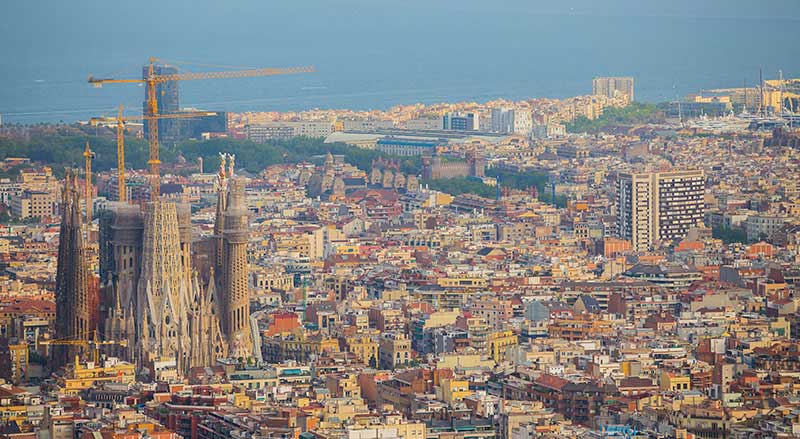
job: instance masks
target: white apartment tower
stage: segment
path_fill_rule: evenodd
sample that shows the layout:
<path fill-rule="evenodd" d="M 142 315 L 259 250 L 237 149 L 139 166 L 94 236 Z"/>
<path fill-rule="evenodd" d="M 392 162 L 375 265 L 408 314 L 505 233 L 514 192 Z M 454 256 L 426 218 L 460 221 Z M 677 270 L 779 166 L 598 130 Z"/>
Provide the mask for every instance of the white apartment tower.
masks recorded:
<path fill-rule="evenodd" d="M 494 108 L 491 112 L 491 131 L 502 133 L 510 133 L 524 135 L 529 135 L 533 128 L 532 114 L 530 110 L 525 109 Z"/>
<path fill-rule="evenodd" d="M 689 229 L 702 221 L 704 216 L 705 177 L 702 170 L 674 171 L 676 172 L 620 174 L 617 183 L 616 193 L 617 233 L 619 237 L 630 241 L 636 250 L 648 250 L 658 241 L 669 241 L 684 238 Z"/>
<path fill-rule="evenodd" d="M 593 95 L 598 96 L 604 96 L 610 98 L 620 97 L 620 95 L 626 96 L 628 102 L 634 101 L 634 77 L 599 77 L 593 79 Z"/>

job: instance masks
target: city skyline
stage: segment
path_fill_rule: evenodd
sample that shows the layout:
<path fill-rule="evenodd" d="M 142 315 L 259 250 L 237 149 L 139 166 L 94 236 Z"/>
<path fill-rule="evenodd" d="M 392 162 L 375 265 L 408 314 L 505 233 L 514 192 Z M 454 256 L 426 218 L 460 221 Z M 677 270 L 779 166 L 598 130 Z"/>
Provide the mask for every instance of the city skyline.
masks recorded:
<path fill-rule="evenodd" d="M 757 84 L 760 70 L 774 79 L 782 69 L 787 78 L 798 76 L 800 69 L 792 57 L 780 56 L 791 52 L 790 39 L 783 31 L 797 15 L 796 3 L 772 0 L 762 8 L 755 8 L 748 2 L 612 2 L 526 3 L 515 1 L 492 7 L 480 1 L 461 2 L 454 15 L 446 2 L 432 9 L 416 0 L 391 14 L 368 3 L 354 0 L 339 9 L 305 7 L 300 26 L 287 27 L 297 14 L 288 4 L 245 1 L 238 6 L 249 14 L 239 16 L 210 1 L 196 11 L 174 14 L 167 32 L 177 31 L 170 44 L 161 44 L 162 35 L 137 31 L 148 28 L 149 11 L 162 10 L 165 15 L 180 5 L 116 6 L 128 19 L 120 21 L 104 20 L 105 9 L 94 3 L 67 6 L 54 1 L 41 8 L 23 3 L 7 4 L 9 22 L 0 35 L 12 52 L 0 66 L 0 72 L 7 80 L 0 88 L 0 111 L 6 122 L 74 121 L 113 111 L 119 103 L 133 109 L 142 105 L 138 90 L 122 91 L 121 99 L 108 100 L 108 94 L 83 87 L 80 82 L 90 74 L 100 76 L 137 71 L 150 55 L 183 63 L 184 69 L 204 71 L 213 66 L 243 67 L 317 65 L 317 76 L 278 79 L 273 86 L 241 79 L 227 84 L 187 84 L 182 102 L 189 107 L 221 106 L 220 110 L 240 112 L 249 109 L 288 111 L 312 108 L 387 108 L 392 105 L 501 98 L 550 97 L 562 98 L 592 92 L 586 83 L 596 76 L 630 75 L 637 78 L 638 99 L 645 102 L 669 101 L 701 89 Z M 457 50 L 441 52 L 431 41 L 445 41 L 453 34 L 482 42 L 468 51 L 469 44 Z M 58 37 L 65 50 L 52 50 L 53 34 L 26 32 L 42 23 L 67 28 Z M 38 62 L 28 62 L 29 53 L 42 53 Z M 218 39 L 199 29 L 217 29 Z M 265 23 L 274 35 L 258 31 Z M 371 56 L 361 57 L 355 47 L 360 47 Z M 75 18 L 54 24 L 61 15 Z M 470 23 L 466 26 L 451 26 L 450 22 Z M 320 11 L 336 15 L 333 21 Z M 707 45 L 711 41 L 722 41 L 723 45 Z"/>
<path fill-rule="evenodd" d="M 785 439 L 800 434 L 800 62 L 794 56 L 800 7 L 794 0 L 628 0 L 379 2 L 367 0 L 264 2 L 258 0 L 74 4 L 45 0 L 0 5 L 0 37 L 6 49 L 0 67 L 0 439 Z"/>

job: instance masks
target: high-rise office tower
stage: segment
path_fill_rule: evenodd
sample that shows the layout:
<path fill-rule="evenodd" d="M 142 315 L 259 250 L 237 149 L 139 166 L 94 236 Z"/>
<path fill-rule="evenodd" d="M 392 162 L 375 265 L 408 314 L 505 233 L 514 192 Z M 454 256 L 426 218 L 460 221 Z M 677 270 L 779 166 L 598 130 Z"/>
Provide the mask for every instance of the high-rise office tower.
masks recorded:
<path fill-rule="evenodd" d="M 474 113 L 466 113 L 464 114 L 456 112 L 445 113 L 443 117 L 443 129 L 447 130 L 466 131 L 480 130 L 479 121 L 479 117 Z"/>
<path fill-rule="evenodd" d="M 81 207 L 77 177 L 73 172 L 67 170 L 62 196 L 62 205 L 61 209 L 62 217 L 59 236 L 59 241 L 56 280 L 56 338 L 88 339 L 90 330 L 89 289 L 89 275 L 82 235 Z M 54 349 L 56 363 L 62 364 L 73 352 L 59 348 Z"/>
<path fill-rule="evenodd" d="M 617 236 L 631 242 L 635 250 L 648 250 L 658 241 L 669 241 L 684 238 L 689 229 L 703 220 L 704 212 L 705 177 L 702 170 L 674 171 L 676 172 L 620 174 L 617 183 L 616 192 Z"/>
<path fill-rule="evenodd" d="M 249 225 L 248 212 L 245 200 L 246 179 L 228 175 L 228 187 L 227 204 L 224 215 L 223 246 L 222 295 L 225 299 L 225 317 L 224 321 L 225 331 L 229 344 L 229 351 L 232 357 L 250 357 L 253 347 L 250 321 L 249 302 L 249 269 L 246 250 L 249 234 Z"/>
<path fill-rule="evenodd" d="M 603 96 L 611 98 L 618 97 L 622 95 L 626 96 L 628 101 L 630 102 L 634 101 L 634 77 L 599 77 L 593 79 L 593 95 L 598 96 Z"/>
<path fill-rule="evenodd" d="M 524 109 L 494 108 L 491 112 L 490 122 L 491 124 L 491 131 L 502 133 L 511 133 L 523 135 L 529 135 L 533 127 L 531 110 Z"/>
<path fill-rule="evenodd" d="M 159 114 L 175 113 L 180 111 L 179 90 L 178 81 L 167 81 L 156 84 L 157 107 Z M 171 143 L 179 140 L 182 133 L 184 120 L 180 119 L 162 119 L 157 121 L 159 133 L 159 138 L 160 142 Z M 170 75 L 178 73 L 178 69 L 174 66 L 159 64 L 154 65 L 154 74 L 159 75 Z M 149 121 L 144 120 L 144 138 L 148 138 L 149 126 Z M 143 71 L 143 78 L 147 78 L 149 66 L 144 66 Z M 145 100 L 143 103 L 144 112 L 147 113 L 146 90 L 145 91 Z"/>
<path fill-rule="evenodd" d="M 508 108 L 493 108 L 491 111 L 491 131 L 501 133 L 508 133 L 513 131 L 513 110 Z"/>

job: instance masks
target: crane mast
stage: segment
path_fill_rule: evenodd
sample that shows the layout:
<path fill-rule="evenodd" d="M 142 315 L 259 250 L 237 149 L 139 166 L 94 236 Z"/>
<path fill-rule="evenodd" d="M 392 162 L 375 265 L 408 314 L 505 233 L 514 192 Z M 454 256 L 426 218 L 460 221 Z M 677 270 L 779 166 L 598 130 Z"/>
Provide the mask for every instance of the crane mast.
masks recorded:
<path fill-rule="evenodd" d="M 147 111 L 144 116 L 148 122 L 148 131 L 149 157 L 148 164 L 150 172 L 150 176 L 151 198 L 157 198 L 160 194 L 160 167 L 158 134 L 159 122 L 155 119 L 158 114 L 158 110 L 156 88 L 157 83 L 155 79 L 154 70 L 154 60 L 151 58 L 148 69 L 148 76 L 146 84 L 147 88 Z"/>
<path fill-rule="evenodd" d="M 163 119 L 170 119 L 212 116 L 218 114 L 214 112 L 187 112 L 163 114 L 158 114 L 154 116 L 146 116 L 148 115 L 125 117 L 123 115 L 123 108 L 120 104 L 116 118 L 106 117 L 94 117 L 90 119 L 90 124 L 94 126 L 106 123 L 114 123 L 116 127 L 117 157 L 118 189 L 118 201 L 127 202 L 127 190 L 125 180 L 125 161 L 124 138 L 124 129 L 126 121 L 137 120 L 146 120 L 155 121 Z"/>
<path fill-rule="evenodd" d="M 118 111 L 116 129 L 117 155 L 117 172 L 118 200 L 125 203 L 127 200 L 127 189 L 125 181 L 125 162 L 124 139 L 124 130 L 123 107 L 124 106 L 120 105 Z"/>
<path fill-rule="evenodd" d="M 209 79 L 236 78 L 314 72 L 314 67 L 270 68 L 199 73 L 182 73 L 162 75 L 155 74 L 155 64 L 159 59 L 150 57 L 146 77 L 142 79 L 118 79 L 89 77 L 88 82 L 96 87 L 100 87 L 107 83 L 137 83 L 146 85 L 147 97 L 143 119 L 148 121 L 149 165 L 151 199 L 156 198 L 160 195 L 160 170 L 158 126 L 157 120 L 160 116 L 158 110 L 157 85 L 163 83 L 171 81 Z"/>

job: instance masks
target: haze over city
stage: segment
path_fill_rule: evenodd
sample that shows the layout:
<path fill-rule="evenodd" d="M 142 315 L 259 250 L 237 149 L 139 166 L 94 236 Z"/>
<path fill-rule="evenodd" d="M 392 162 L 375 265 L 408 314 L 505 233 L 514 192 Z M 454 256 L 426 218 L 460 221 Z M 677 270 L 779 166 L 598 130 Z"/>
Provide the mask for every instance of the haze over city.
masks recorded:
<path fill-rule="evenodd" d="M 221 103 L 228 111 L 280 111 L 316 108 L 384 109 L 397 104 L 494 100 L 500 98 L 567 97 L 590 92 L 586 84 L 594 76 L 632 75 L 637 78 L 641 100 L 657 103 L 703 88 L 740 86 L 745 79 L 754 85 L 760 68 L 771 78 L 781 69 L 788 75 L 800 71 L 796 48 L 798 4 L 792 1 L 578 1 L 430 2 L 415 0 L 400 3 L 348 0 L 332 3 L 324 1 L 228 2 L 132 2 L 112 5 L 94 0 L 73 4 L 50 0 L 42 2 L 6 2 L 2 7 L 4 25 L 0 32 L 5 55 L 0 62 L 0 113 L 9 122 L 75 121 L 113 110 L 120 102 L 130 107 L 142 104 L 138 89 L 120 89 L 114 96 L 83 86 L 87 75 L 135 74 L 149 56 L 194 63 L 185 67 L 203 72 L 203 65 L 270 67 L 313 64 L 319 69 L 315 76 L 279 78 L 269 82 L 246 80 L 181 85 L 186 106 L 203 107 Z"/>
<path fill-rule="evenodd" d="M 406 1 L 373 0 L 64 2 L 47 0 L 0 4 L 0 393 L 0 439 L 606 439 L 789 438 L 800 436 L 800 61 L 800 4 L 793 0 L 745 1 L 722 0 Z"/>

